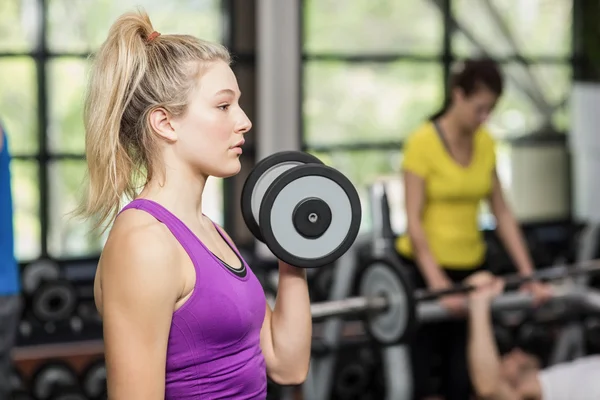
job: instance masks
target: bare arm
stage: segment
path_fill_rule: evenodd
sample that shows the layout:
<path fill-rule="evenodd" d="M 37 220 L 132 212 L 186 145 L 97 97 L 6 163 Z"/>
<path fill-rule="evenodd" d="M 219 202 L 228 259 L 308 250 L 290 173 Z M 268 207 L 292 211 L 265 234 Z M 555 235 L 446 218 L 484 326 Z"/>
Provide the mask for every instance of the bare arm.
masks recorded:
<path fill-rule="evenodd" d="M 310 303 L 305 270 L 279 262 L 279 278 L 278 291 L 273 312 L 268 305 L 261 333 L 261 345 L 267 366 L 267 373 L 272 380 L 282 385 L 297 385 L 303 383 L 308 373 L 311 349 L 312 327 L 312 319 L 310 309 Z"/>
<path fill-rule="evenodd" d="M 429 248 L 426 236 L 421 221 L 423 208 L 425 200 L 425 184 L 424 179 L 409 171 L 404 171 L 405 198 L 405 203 L 407 216 L 408 234 L 411 240 L 418 266 L 427 282 L 428 286 L 433 287 L 437 286 L 439 282 L 446 279 L 444 273 L 438 265 Z"/>
<path fill-rule="evenodd" d="M 542 400 L 542 387 L 537 372 L 529 371 L 531 372 L 526 373 L 524 377 L 519 384 L 518 391 L 520 398 L 530 400 Z"/>
<path fill-rule="evenodd" d="M 502 188 L 496 172 L 494 170 L 493 179 L 493 188 L 490 200 L 490 205 L 497 222 L 497 228 L 498 234 L 502 242 L 510 254 L 513 261 L 522 275 L 530 275 L 534 270 L 533 263 L 524 240 L 521 230 L 517 221 L 509 207 L 504 197 Z"/>
<path fill-rule="evenodd" d="M 164 237 L 160 228 L 154 225 L 120 231 L 115 230 L 115 234 L 108 240 L 100 262 L 101 296 L 108 392 L 109 399 L 143 400 L 164 399 L 165 391 L 165 369 L 168 338 L 172 314 L 181 289 L 180 280 L 173 270 L 174 262 L 177 258 L 175 250 Z"/>
<path fill-rule="evenodd" d="M 519 398 L 516 393 L 502 378 L 500 372 L 500 357 L 496 344 L 492 326 L 491 315 L 489 300 L 478 299 L 470 302 L 469 311 L 469 337 L 467 346 L 469 371 L 475 392 L 478 397 L 483 399 L 498 400 L 514 400 Z"/>
<path fill-rule="evenodd" d="M 2 151 L 4 144 L 4 132 L 2 127 L 0 124 L 0 151 Z"/>

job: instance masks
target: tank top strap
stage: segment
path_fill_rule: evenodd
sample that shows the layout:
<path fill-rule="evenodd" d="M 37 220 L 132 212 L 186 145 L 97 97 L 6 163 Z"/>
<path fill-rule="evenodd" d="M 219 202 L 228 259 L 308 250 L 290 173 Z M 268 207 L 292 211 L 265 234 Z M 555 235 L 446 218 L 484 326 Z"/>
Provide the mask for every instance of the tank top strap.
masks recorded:
<path fill-rule="evenodd" d="M 132 208 L 144 211 L 151 215 L 160 222 L 164 224 L 168 228 L 185 250 L 193 261 L 195 260 L 193 252 L 194 247 L 201 246 L 200 242 L 190 229 L 177 217 L 160 204 L 148 199 L 139 198 L 132 201 L 120 210 L 119 214 L 128 209 Z"/>

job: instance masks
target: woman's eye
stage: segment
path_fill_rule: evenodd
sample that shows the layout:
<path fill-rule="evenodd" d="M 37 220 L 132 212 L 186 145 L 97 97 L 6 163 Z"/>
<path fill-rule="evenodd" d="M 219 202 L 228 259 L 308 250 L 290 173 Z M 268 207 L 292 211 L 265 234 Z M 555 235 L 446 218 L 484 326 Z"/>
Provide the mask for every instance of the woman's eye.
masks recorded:
<path fill-rule="evenodd" d="M 224 111 L 226 111 L 229 107 L 231 105 L 227 104 L 226 105 L 222 105 L 218 107 L 220 109 Z"/>

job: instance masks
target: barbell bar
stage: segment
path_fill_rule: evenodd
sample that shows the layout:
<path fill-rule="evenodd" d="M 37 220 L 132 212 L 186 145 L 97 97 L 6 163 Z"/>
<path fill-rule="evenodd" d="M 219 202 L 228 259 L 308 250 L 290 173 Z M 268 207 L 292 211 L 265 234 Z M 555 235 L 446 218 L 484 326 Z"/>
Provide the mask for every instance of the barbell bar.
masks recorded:
<path fill-rule="evenodd" d="M 540 281 L 549 281 L 582 275 L 588 275 L 600 272 L 600 260 L 592 260 L 584 262 L 577 263 L 570 265 L 559 265 L 541 269 L 530 275 L 526 276 L 518 274 L 512 274 L 501 277 L 504 281 L 505 287 L 516 287 L 529 282 Z M 465 284 L 459 284 L 447 289 L 431 291 L 427 290 L 423 290 L 415 292 L 415 298 L 417 301 L 437 299 L 446 295 L 467 293 L 473 290 L 473 286 Z"/>
<path fill-rule="evenodd" d="M 475 289 L 472 285 L 461 284 L 445 290 L 429 291 L 415 291 L 396 263 L 381 260 L 377 260 L 365 268 L 359 279 L 359 296 L 333 301 L 314 303 L 311 307 L 313 322 L 334 317 L 358 317 L 364 320 L 367 331 L 374 340 L 383 346 L 406 342 L 410 339 L 420 320 L 424 318 L 429 321 L 442 319 L 444 309 L 435 300 L 450 294 L 467 293 Z M 592 274 L 600 272 L 600 259 L 592 261 L 546 268 L 528 276 L 510 275 L 502 277 L 506 287 L 518 286 L 531 281 L 550 281 L 578 275 Z M 491 307 L 504 310 L 526 307 L 532 303 L 532 297 L 525 294 L 508 292 L 494 301 Z M 567 298 L 568 294 L 563 293 L 555 295 L 554 299 Z"/>

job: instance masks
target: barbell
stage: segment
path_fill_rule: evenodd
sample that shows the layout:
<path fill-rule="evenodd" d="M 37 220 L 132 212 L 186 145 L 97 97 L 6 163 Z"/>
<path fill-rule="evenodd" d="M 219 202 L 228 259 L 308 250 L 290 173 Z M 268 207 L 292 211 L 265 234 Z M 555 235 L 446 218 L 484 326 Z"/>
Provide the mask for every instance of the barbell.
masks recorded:
<path fill-rule="evenodd" d="M 417 307 L 420 303 L 435 300 L 447 295 L 467 293 L 475 289 L 472 285 L 459 284 L 443 290 L 423 290 L 415 291 L 399 265 L 388 260 L 374 260 L 364 269 L 359 278 L 359 296 L 340 300 L 315 303 L 311 306 L 311 313 L 314 321 L 335 317 L 358 317 L 364 321 L 366 330 L 373 340 L 384 346 L 409 342 L 418 325 Z M 544 268 L 529 276 L 513 275 L 502 276 L 506 287 L 519 286 L 531 281 L 550 281 L 578 275 L 594 274 L 600 272 L 600 259 L 587 262 Z M 514 305 L 519 303 L 507 301 L 507 305 Z"/>
<path fill-rule="evenodd" d="M 278 259 L 296 267 L 309 268 L 317 268 L 334 262 L 346 252 L 354 242 L 359 232 L 362 214 L 360 198 L 352 183 L 339 171 L 323 164 L 319 159 L 307 153 L 292 151 L 284 151 L 272 155 L 258 162 L 248 175 L 243 186 L 241 196 L 241 209 L 243 218 L 251 233 L 259 240 L 263 242 Z"/>

